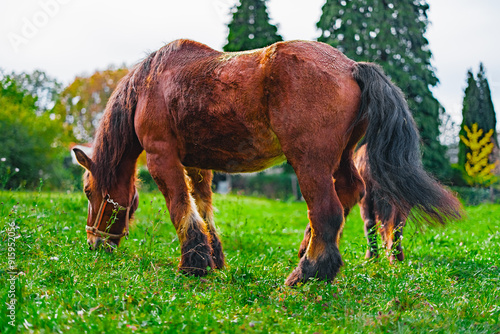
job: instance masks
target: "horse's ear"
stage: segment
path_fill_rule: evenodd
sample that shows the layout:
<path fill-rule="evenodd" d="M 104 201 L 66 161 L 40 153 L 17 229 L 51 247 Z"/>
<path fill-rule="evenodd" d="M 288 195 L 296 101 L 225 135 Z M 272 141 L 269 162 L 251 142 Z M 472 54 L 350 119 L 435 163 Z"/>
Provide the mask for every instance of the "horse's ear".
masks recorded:
<path fill-rule="evenodd" d="M 90 171 L 91 167 L 93 163 L 91 159 L 81 150 L 77 148 L 74 148 L 73 151 L 75 155 L 76 159 L 81 166 Z"/>

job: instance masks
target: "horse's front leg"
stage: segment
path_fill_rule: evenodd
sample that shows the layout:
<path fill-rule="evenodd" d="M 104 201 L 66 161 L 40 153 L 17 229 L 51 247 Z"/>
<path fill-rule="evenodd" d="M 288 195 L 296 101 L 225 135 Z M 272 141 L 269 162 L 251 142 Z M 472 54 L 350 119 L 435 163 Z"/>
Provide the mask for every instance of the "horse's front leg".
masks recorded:
<path fill-rule="evenodd" d="M 181 246 L 181 259 L 179 267 L 182 272 L 199 276 L 207 274 L 207 268 L 212 268 L 215 266 L 212 257 L 213 251 L 209 241 L 210 240 L 206 225 L 198 211 L 193 197 L 188 186 L 189 181 L 184 168 L 178 159 L 174 158 L 176 155 L 162 151 L 157 153 L 148 153 L 147 160 L 148 168 L 151 174 L 165 198 L 172 222 L 176 230 Z"/>

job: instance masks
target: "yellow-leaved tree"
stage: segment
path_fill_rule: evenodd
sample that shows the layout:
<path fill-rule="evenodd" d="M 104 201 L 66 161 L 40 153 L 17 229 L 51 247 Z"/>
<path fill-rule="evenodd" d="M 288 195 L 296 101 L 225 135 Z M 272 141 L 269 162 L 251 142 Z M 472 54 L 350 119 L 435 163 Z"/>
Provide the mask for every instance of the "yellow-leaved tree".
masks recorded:
<path fill-rule="evenodd" d="M 460 139 L 470 150 L 466 157 L 465 169 L 467 173 L 467 182 L 473 186 L 478 186 L 487 187 L 496 182 L 497 178 L 492 172 L 495 167 L 495 163 L 489 163 L 489 157 L 493 151 L 494 145 L 491 138 L 494 132 L 493 128 L 483 136 L 484 131 L 478 128 L 478 124 L 474 123 L 471 130 L 466 124 L 464 127 L 468 138 L 460 134 Z"/>

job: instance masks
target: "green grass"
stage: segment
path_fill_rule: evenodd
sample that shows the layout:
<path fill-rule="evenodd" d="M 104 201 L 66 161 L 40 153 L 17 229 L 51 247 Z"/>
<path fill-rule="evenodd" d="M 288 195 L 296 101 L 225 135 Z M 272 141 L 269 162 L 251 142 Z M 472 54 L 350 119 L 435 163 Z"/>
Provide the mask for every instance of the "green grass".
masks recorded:
<path fill-rule="evenodd" d="M 228 267 L 224 270 L 211 272 L 204 278 L 185 277 L 176 270 L 181 251 L 161 194 L 141 194 L 139 210 L 129 238 L 112 254 L 101 251 L 88 251 L 84 229 L 87 203 L 82 194 L 0 192 L 0 225 L 1 235 L 0 300 L 2 307 L 0 318 L 0 332 L 81 332 L 130 333 L 134 332 L 235 333 L 243 332 L 324 333 L 388 333 L 500 333 L 500 205 L 484 205 L 467 208 L 469 219 L 443 228 L 420 231 L 410 224 L 404 233 L 405 262 L 392 266 L 384 256 L 377 261 L 366 261 L 362 222 L 357 207 L 351 214 L 346 223 L 341 244 L 341 251 L 345 264 L 333 284 L 314 282 L 295 288 L 285 287 L 284 280 L 298 262 L 297 251 L 307 219 L 305 203 L 286 203 L 262 199 L 232 196 L 215 196 L 216 222 L 221 232 Z M 16 224 L 15 259 L 19 273 L 16 288 L 16 322 L 14 328 L 8 324 L 6 303 L 10 301 L 8 278 L 8 227 L 12 222 Z"/>

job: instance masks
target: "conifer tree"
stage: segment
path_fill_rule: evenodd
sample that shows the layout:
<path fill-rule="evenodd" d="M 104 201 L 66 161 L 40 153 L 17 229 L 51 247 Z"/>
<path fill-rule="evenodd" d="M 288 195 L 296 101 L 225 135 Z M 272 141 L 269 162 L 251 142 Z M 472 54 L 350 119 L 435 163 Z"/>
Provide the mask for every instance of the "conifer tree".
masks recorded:
<path fill-rule="evenodd" d="M 479 71 L 477 75 L 477 83 L 479 90 L 480 96 L 478 121 L 483 121 L 477 124 L 481 127 L 481 124 L 484 129 L 493 129 L 492 141 L 498 148 L 498 138 L 496 130 L 496 116 L 491 95 L 491 93 L 488 81 L 486 77 L 486 71 L 482 63 L 480 63 Z"/>
<path fill-rule="evenodd" d="M 479 72 L 475 78 L 472 70 L 468 70 L 467 75 L 467 86 L 465 90 L 463 103 L 462 116 L 463 116 L 461 125 L 460 136 L 463 137 L 467 134 L 466 127 L 472 128 L 473 124 L 477 124 L 479 128 L 487 132 L 492 131 L 491 140 L 494 145 L 498 148 L 496 128 L 496 117 L 491 96 L 489 85 L 486 77 L 484 65 L 480 63 Z M 461 141 L 459 145 L 458 165 L 464 170 L 467 159 L 467 154 L 471 152 L 469 147 Z M 496 161 L 495 157 L 490 156 L 489 160 L 492 164 Z"/>
<path fill-rule="evenodd" d="M 227 44 L 223 47 L 224 51 L 244 51 L 264 47 L 279 41 L 283 40 L 282 36 L 278 34 L 278 28 L 274 25 L 269 23 L 270 18 L 267 11 L 266 0 L 240 0 L 240 4 L 234 9 L 232 21 L 228 24 L 229 32 Z"/>
<path fill-rule="evenodd" d="M 477 83 L 475 79 L 474 75 L 471 69 L 467 73 L 467 86 L 464 93 L 464 96 L 462 112 L 462 122 L 460 131 L 459 136 L 463 138 L 466 134 L 465 126 L 470 127 L 474 124 L 474 111 L 479 109 L 479 93 Z M 463 169 L 465 165 L 466 159 L 467 148 L 463 141 L 460 141 L 459 146 L 458 165 Z"/>
<path fill-rule="evenodd" d="M 377 0 L 327 0 L 322 9 L 322 15 L 317 25 L 322 33 L 318 40 L 329 44 L 337 48 L 351 58 L 357 61 L 371 61 L 380 64 L 386 73 L 402 90 L 406 96 L 422 138 L 422 147 L 424 167 L 439 178 L 446 178 L 450 170 L 448 161 L 445 157 L 445 148 L 439 141 L 440 116 L 444 111 L 441 105 L 434 97 L 430 88 L 439 83 L 430 62 L 432 56 L 427 40 L 424 36 L 428 23 L 427 12 L 430 6 L 424 1 L 409 1 L 395 0 L 391 1 Z"/>
<path fill-rule="evenodd" d="M 488 186 L 497 181 L 497 179 L 492 172 L 495 167 L 495 163 L 489 163 L 489 159 L 494 147 L 492 136 L 495 130 L 491 129 L 483 135 L 484 131 L 478 128 L 478 123 L 473 123 L 471 130 L 467 125 L 463 126 L 467 136 L 460 135 L 461 142 L 471 151 L 466 154 L 465 170 L 467 175 L 466 179 L 469 184 L 473 186 Z"/>

